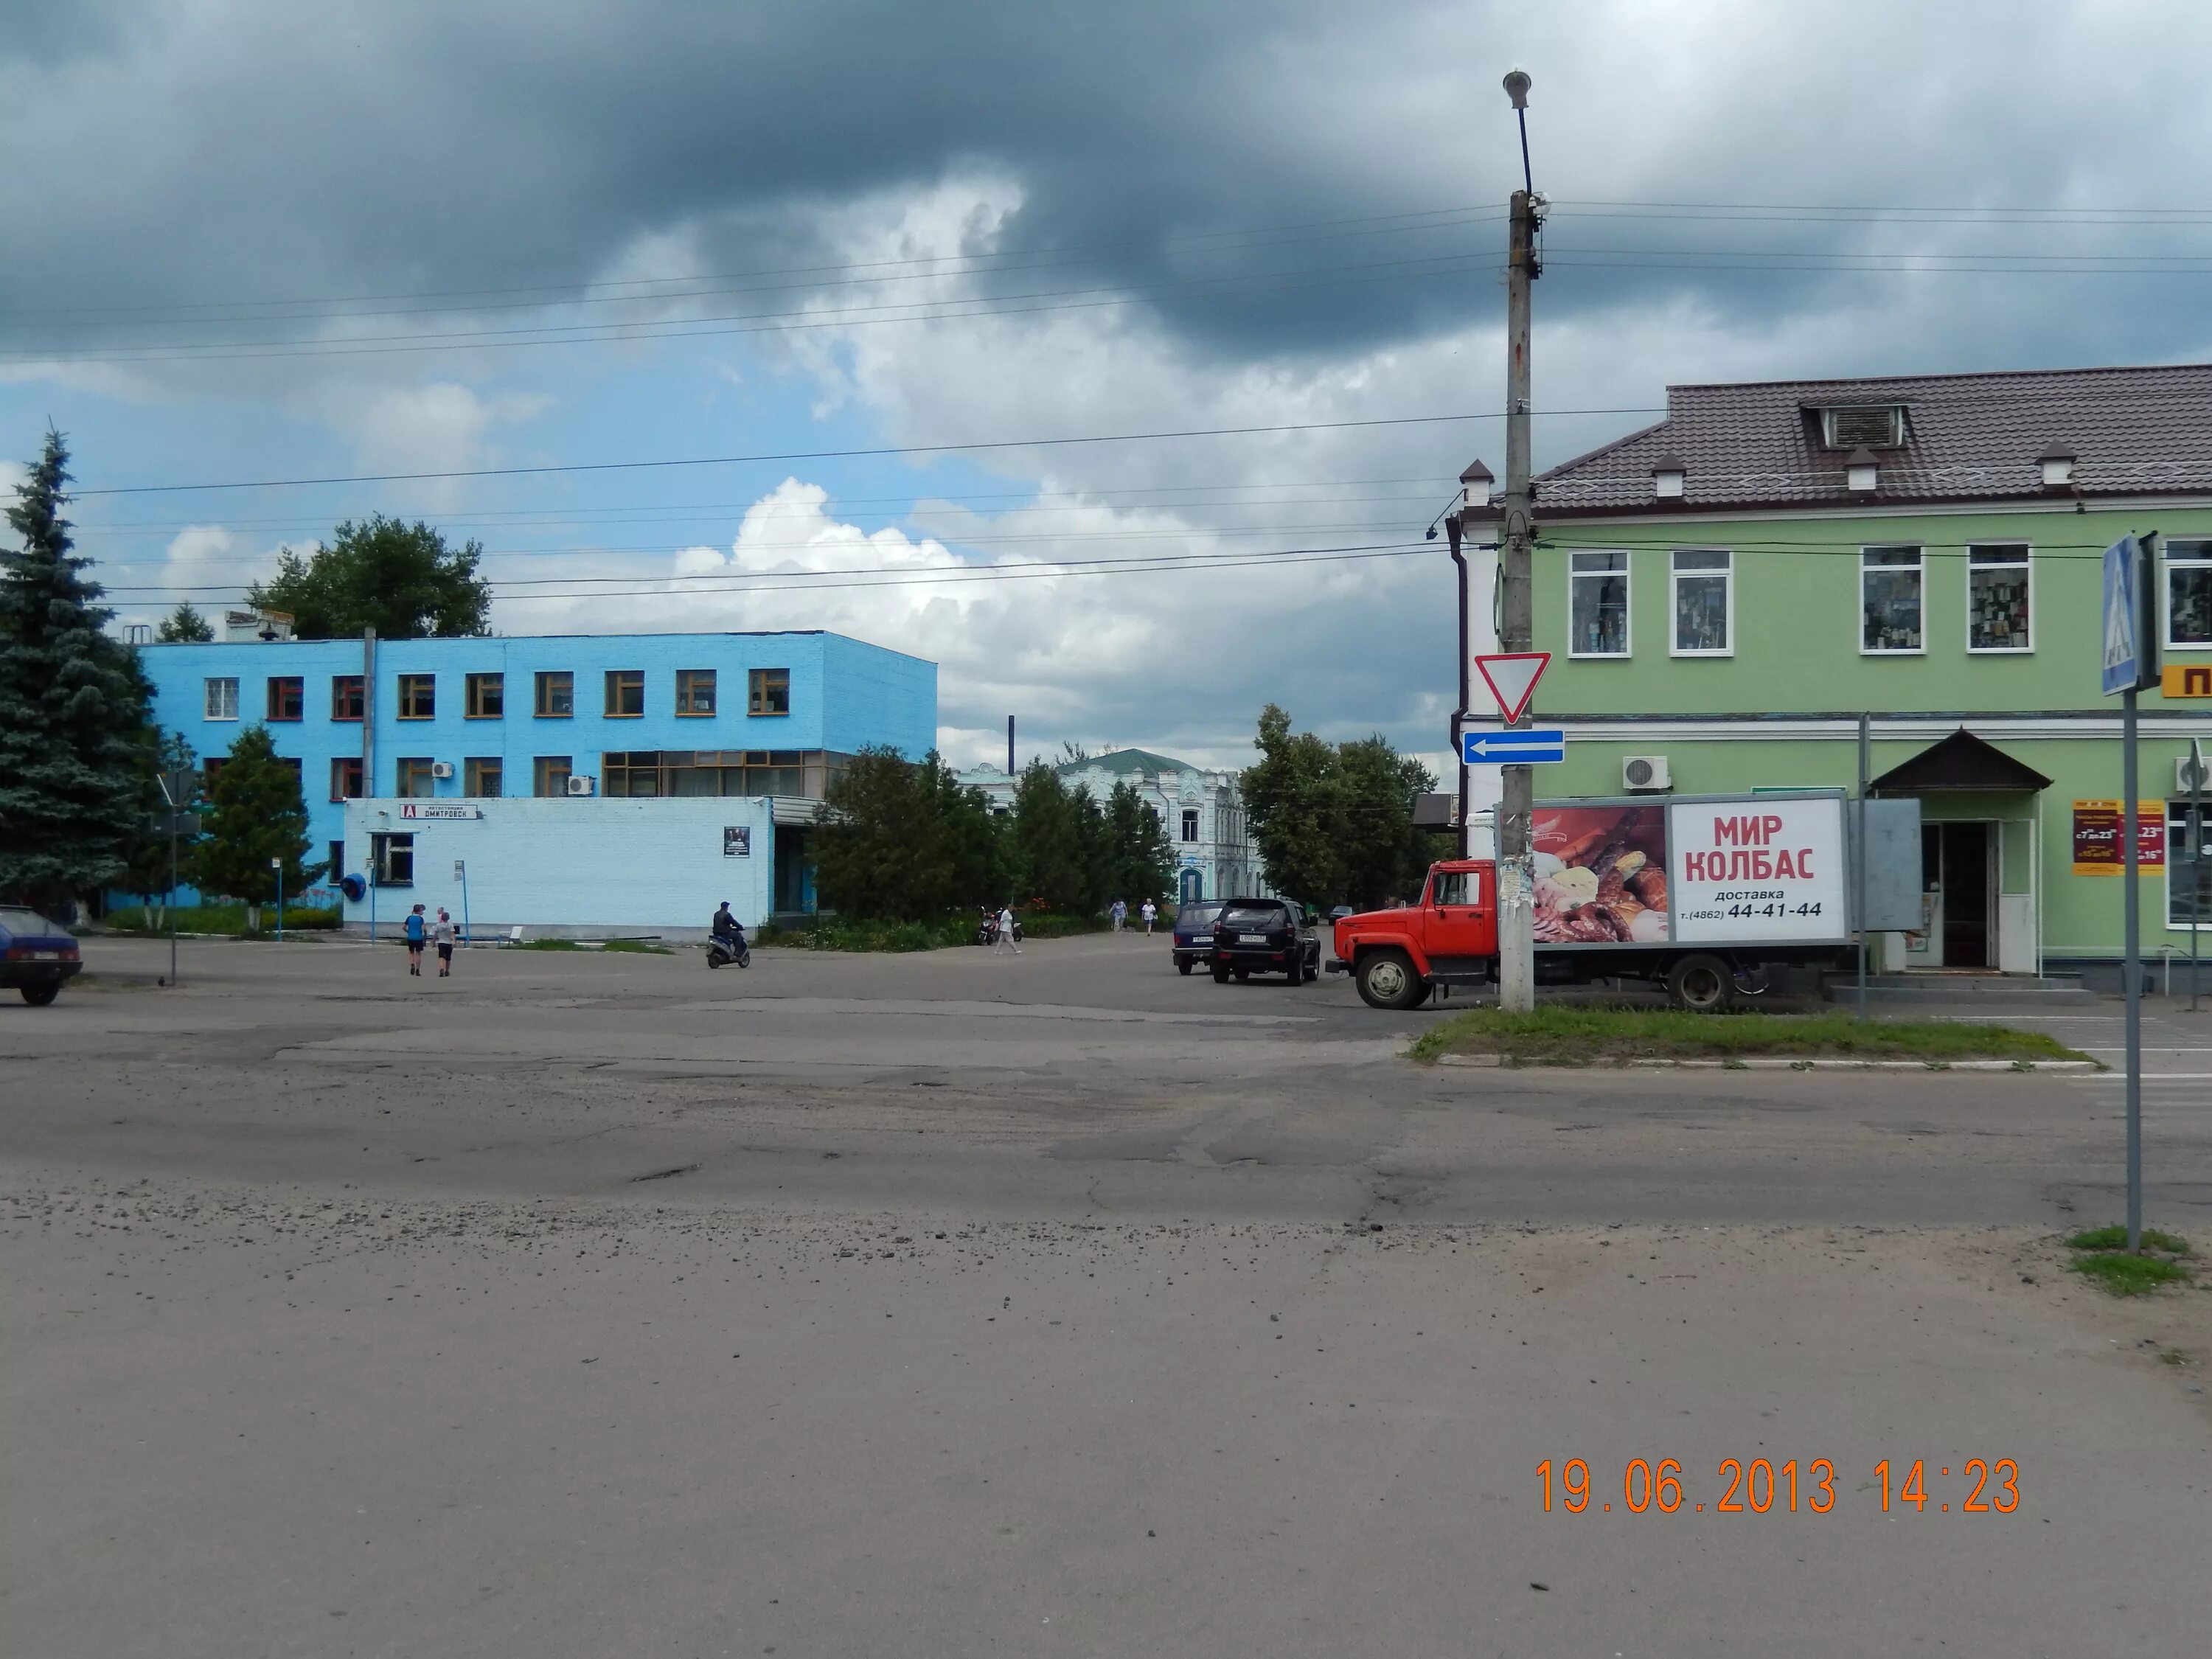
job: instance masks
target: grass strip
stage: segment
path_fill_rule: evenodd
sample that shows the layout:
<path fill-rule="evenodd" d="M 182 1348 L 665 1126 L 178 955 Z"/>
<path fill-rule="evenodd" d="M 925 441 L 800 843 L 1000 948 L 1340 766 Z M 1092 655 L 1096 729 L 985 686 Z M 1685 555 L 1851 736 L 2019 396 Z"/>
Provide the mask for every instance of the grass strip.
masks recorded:
<path fill-rule="evenodd" d="M 929 921 L 902 921 L 823 920 L 810 928 L 762 927 L 751 935 L 754 944 L 828 951 L 893 953 L 920 951 L 974 945 L 980 921 L 977 915 L 959 915 Z M 1022 920 L 1024 940 L 1071 936 L 1106 931 L 1110 925 L 1103 917 L 1071 917 L 1051 915 L 1024 915 Z"/>
<path fill-rule="evenodd" d="M 535 939 L 527 939 L 511 943 L 505 948 L 529 951 L 576 951 L 583 948 L 576 940 L 568 939 L 548 938 Z"/>
<path fill-rule="evenodd" d="M 617 939 L 606 941 L 600 946 L 603 951 L 614 953 L 671 955 L 674 952 L 665 945 L 644 940 Z"/>
<path fill-rule="evenodd" d="M 1923 1060 L 1934 1065 L 1954 1060 L 2080 1060 L 2086 1057 L 2041 1033 L 1978 1023 L 1886 1020 L 1861 1023 L 1847 1014 L 1693 1013 L 1675 1010 L 1579 1006 L 1544 1007 L 1524 1014 L 1480 1007 L 1449 1017 L 1419 1036 L 1408 1052 L 1419 1061 L 1458 1054 L 1496 1054 L 1521 1064 L 1581 1065 L 1650 1059 L 1741 1059 L 1755 1056 Z"/>
<path fill-rule="evenodd" d="M 2077 1232 L 2067 1243 L 2076 1252 L 2069 1267 L 2116 1297 L 2148 1296 L 2165 1285 L 2190 1283 L 2191 1273 L 2179 1259 L 2194 1254 L 2186 1240 L 2155 1228 L 2142 1230 L 2139 1251 L 2127 1249 L 2125 1226 L 2113 1225 Z"/>

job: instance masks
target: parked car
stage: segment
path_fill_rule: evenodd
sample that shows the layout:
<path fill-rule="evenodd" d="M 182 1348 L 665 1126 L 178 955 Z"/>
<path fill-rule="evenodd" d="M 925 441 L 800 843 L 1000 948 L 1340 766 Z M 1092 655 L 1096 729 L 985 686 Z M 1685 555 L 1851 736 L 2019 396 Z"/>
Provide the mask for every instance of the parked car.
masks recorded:
<path fill-rule="evenodd" d="M 0 906 L 0 988 L 18 988 L 25 1001 L 37 1007 L 52 1003 L 64 981 L 82 971 L 78 942 L 60 926 L 27 908 Z"/>
<path fill-rule="evenodd" d="M 1227 900 L 1215 923 L 1211 963 L 1214 981 L 1223 983 L 1232 975 L 1242 982 L 1253 972 L 1284 972 L 1294 986 L 1318 979 L 1321 970 L 1320 941 L 1302 906 L 1291 901 L 1273 898 Z"/>
<path fill-rule="evenodd" d="M 1177 971 L 1188 976 L 1196 964 L 1211 960 L 1215 921 L 1224 907 L 1219 901 L 1187 902 L 1176 911 L 1172 931 L 1172 957 Z"/>

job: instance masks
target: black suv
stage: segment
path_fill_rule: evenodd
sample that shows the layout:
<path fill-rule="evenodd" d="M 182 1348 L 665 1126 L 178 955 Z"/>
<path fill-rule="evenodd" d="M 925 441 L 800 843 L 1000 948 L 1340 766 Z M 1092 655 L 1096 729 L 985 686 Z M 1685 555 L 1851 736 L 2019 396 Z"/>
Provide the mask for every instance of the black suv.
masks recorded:
<path fill-rule="evenodd" d="M 1227 901 L 1214 922 L 1211 967 L 1215 981 L 1224 982 L 1232 974 L 1242 982 L 1253 972 L 1284 972 L 1294 986 L 1316 979 L 1320 972 L 1320 941 L 1300 906 L 1288 900 L 1239 898 Z"/>

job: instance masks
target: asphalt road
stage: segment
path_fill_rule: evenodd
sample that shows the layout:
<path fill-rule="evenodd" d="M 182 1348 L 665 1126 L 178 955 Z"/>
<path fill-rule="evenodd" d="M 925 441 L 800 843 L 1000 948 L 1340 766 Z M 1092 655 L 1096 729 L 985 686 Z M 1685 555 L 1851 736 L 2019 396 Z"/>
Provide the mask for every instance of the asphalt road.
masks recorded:
<path fill-rule="evenodd" d="M 182 987 L 157 988 L 161 946 L 95 941 L 89 979 L 46 1011 L 0 1006 L 2 1641 L 26 1655 L 1749 1654 L 2201 1652 L 2212 1615 L 2204 1523 L 2212 1483 L 2212 1293 L 2115 1304 L 2066 1274 L 2059 1233 L 2118 1214 L 2118 1091 L 2104 1080 L 2008 1075 L 1425 1071 L 1396 1053 L 1437 1012 L 1376 1014 L 1340 981 L 1219 987 L 1169 970 L 1164 941 L 1100 938 L 891 958 L 760 951 L 744 972 L 678 957 L 465 951 L 453 980 L 410 979 L 389 946 L 188 945 Z M 2152 1218 L 2211 1242 L 2212 1017 L 2160 1005 L 2148 1112 Z M 1797 1466 L 1798 1501 L 1728 1513 L 1727 1459 Z M 1544 1510 L 1540 1463 L 1589 1465 L 1589 1507 Z M 2039 1021 L 2093 1051 L 2118 1042 L 2111 1012 L 2068 1009 Z M 1680 1507 L 1647 1500 L 1633 1459 L 1680 1464 Z M 1920 1459 L 1924 1510 L 1900 1491 Z"/>

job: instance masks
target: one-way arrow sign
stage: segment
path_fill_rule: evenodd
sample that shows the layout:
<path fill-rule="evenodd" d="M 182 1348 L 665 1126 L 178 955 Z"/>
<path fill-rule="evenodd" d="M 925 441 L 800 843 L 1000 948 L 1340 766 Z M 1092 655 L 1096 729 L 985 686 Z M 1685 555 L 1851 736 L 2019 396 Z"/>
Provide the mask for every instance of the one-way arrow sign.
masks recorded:
<path fill-rule="evenodd" d="M 1462 760 L 1465 764 L 1528 764 L 1564 762 L 1566 733 L 1562 729 L 1510 729 L 1497 731 L 1470 731 L 1462 733 Z"/>

